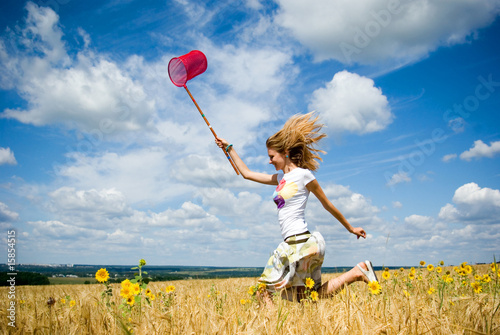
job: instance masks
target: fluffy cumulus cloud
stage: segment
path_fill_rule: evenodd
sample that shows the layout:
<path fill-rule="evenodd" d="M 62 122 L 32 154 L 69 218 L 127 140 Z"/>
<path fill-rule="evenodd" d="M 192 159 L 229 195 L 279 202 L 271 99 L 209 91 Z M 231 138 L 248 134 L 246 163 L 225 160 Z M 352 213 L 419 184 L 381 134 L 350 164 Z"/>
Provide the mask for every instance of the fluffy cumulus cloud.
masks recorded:
<path fill-rule="evenodd" d="M 30 2 L 26 7 L 28 14 L 24 27 L 15 29 L 1 41 L 0 56 L 5 68 L 0 73 L 0 82 L 4 88 L 16 89 L 27 102 L 27 109 L 5 109 L 0 116 L 39 126 L 53 124 L 62 124 L 69 128 L 74 128 L 89 132 L 96 131 L 107 133 L 118 131 L 131 131 L 147 128 L 154 113 L 154 100 L 147 99 L 146 93 L 142 85 L 138 83 L 115 63 L 84 48 L 75 56 L 71 56 L 67 53 L 62 31 L 60 27 L 57 14 L 48 7 L 40 7 Z"/>
<path fill-rule="evenodd" d="M 386 243 L 388 248 L 392 251 L 387 257 L 390 261 L 397 262 L 404 258 L 410 264 L 414 265 L 423 260 L 429 263 L 434 263 L 443 260 L 448 264 L 456 264 L 464 261 L 475 262 L 479 259 L 487 259 L 498 251 L 496 246 L 499 236 L 498 225 L 482 225 L 475 223 L 458 226 L 447 222 L 439 217 L 427 216 L 414 214 L 405 217 L 403 221 L 396 221 L 388 230 Z M 481 248 L 477 247 L 479 238 L 481 242 Z"/>
<path fill-rule="evenodd" d="M 62 187 L 48 194 L 56 205 L 58 210 L 71 211 L 78 211 L 93 212 L 99 215 L 104 215 L 108 216 L 121 215 L 125 214 L 129 211 L 123 194 L 115 189 L 106 189 L 98 190 L 94 189 L 86 190 L 76 190 L 71 187 Z"/>
<path fill-rule="evenodd" d="M 439 47 L 462 43 L 477 36 L 476 31 L 490 24 L 500 12 L 499 0 L 483 0 L 479 1 L 465 0 L 454 1 L 426 0 L 411 1 L 401 0 L 373 0 L 366 2 L 361 6 L 356 1 L 343 0 L 339 1 L 321 0 L 310 2 L 298 0 L 278 0 L 280 7 L 274 20 L 280 25 L 290 30 L 293 36 L 312 51 L 318 60 L 335 59 L 344 63 L 371 63 L 389 60 L 404 62 L 413 61 L 424 57 Z"/>
<path fill-rule="evenodd" d="M 37 238 L 43 237 L 46 238 L 53 238 L 59 240 L 76 239 L 83 240 L 93 238 L 103 238 L 106 234 L 103 232 L 98 230 L 79 227 L 61 222 L 56 220 L 52 220 L 48 221 L 39 221 L 27 222 L 33 227 L 32 234 Z"/>
<path fill-rule="evenodd" d="M 57 168 L 58 176 L 77 189 L 90 190 L 112 189 L 124 196 L 129 204 L 139 204 L 143 203 L 156 204 L 184 193 L 191 189 L 188 185 L 179 186 L 166 174 L 170 165 L 168 152 L 160 148 L 151 148 L 132 150 L 122 153 L 105 152 L 94 155 L 87 155 L 83 153 L 72 153 L 68 155 L 68 162 Z"/>
<path fill-rule="evenodd" d="M 491 158 L 496 155 L 500 154 L 500 141 L 490 142 L 490 145 L 485 144 L 482 140 L 476 140 L 472 148 L 460 154 L 460 158 L 463 160 L 469 161 L 473 159 L 479 159 L 483 157 Z"/>
<path fill-rule="evenodd" d="M 450 222 L 471 222 L 476 221 L 479 223 L 485 222 L 483 223 L 499 224 L 500 222 L 498 218 L 500 215 L 500 190 L 488 188 L 482 188 L 475 183 L 469 183 L 460 187 L 456 190 L 452 200 L 454 204 L 447 204 L 441 208 L 439 215 L 440 219 Z"/>
<path fill-rule="evenodd" d="M 10 149 L 11 148 L 1 148 L 0 146 L 0 165 L 7 164 L 12 165 L 16 165 L 17 163 L 14 154 Z"/>
<path fill-rule="evenodd" d="M 379 88 L 375 87 L 373 80 L 347 71 L 342 71 L 335 74 L 332 80 L 326 84 L 326 87 L 320 88 L 313 92 L 309 108 L 321 113 L 323 119 L 327 126 L 327 131 L 334 133 L 349 132 L 360 134 L 365 134 L 383 130 L 391 123 L 394 117 L 392 113 L 387 99 Z"/>
<path fill-rule="evenodd" d="M 160 213 L 152 213 L 148 222 L 150 225 L 155 226 L 188 227 L 191 229 L 211 226 L 215 230 L 220 227 L 220 222 L 217 217 L 208 213 L 200 206 L 189 201 L 183 203 L 179 209 L 169 209 Z"/>

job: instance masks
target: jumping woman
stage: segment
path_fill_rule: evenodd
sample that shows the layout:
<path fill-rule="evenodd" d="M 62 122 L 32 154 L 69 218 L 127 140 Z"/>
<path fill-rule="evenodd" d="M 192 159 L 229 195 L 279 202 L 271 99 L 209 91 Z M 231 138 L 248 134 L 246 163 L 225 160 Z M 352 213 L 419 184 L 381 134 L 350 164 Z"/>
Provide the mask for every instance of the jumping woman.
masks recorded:
<path fill-rule="evenodd" d="M 216 138 L 216 145 L 225 148 L 243 177 L 249 180 L 264 184 L 277 186 L 272 198 L 277 206 L 279 223 L 283 240 L 270 258 L 258 282 L 266 284 L 266 289 L 259 297 L 265 302 L 271 302 L 270 293 L 279 292 L 284 299 L 300 301 L 303 297 L 307 278 L 311 278 L 314 282 L 312 290 L 317 291 L 320 297 L 330 297 L 346 286 L 356 281 L 363 281 L 367 283 L 377 280 L 370 261 L 361 262 L 347 272 L 321 285 L 321 269 L 325 252 L 325 240 L 319 232 L 310 233 L 304 213 L 308 197 L 311 192 L 318 198 L 324 208 L 350 232 L 360 238 L 366 238 L 366 231 L 360 227 L 353 227 L 326 196 L 312 172 L 318 170 L 321 151 L 312 146 L 327 135 L 319 132 L 323 125 L 317 123 L 319 117 L 309 114 L 292 116 L 285 124 L 282 129 L 267 139 L 266 144 L 270 164 L 274 165 L 277 173 L 271 174 L 255 172 L 249 169 L 239 156 L 232 144 L 222 138 Z"/>

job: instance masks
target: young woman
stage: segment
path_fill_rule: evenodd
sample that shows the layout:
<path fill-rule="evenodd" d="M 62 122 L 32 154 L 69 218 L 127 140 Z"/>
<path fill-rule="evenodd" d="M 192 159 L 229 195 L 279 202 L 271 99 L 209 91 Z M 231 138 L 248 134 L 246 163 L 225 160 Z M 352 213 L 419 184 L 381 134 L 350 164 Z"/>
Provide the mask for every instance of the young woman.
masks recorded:
<path fill-rule="evenodd" d="M 309 114 L 292 116 L 285 124 L 282 129 L 270 137 L 266 142 L 270 162 L 278 172 L 273 175 L 251 171 L 238 155 L 232 144 L 222 138 L 216 138 L 217 145 L 226 149 L 243 177 L 249 180 L 270 185 L 278 185 L 272 197 L 278 208 L 278 216 L 283 240 L 270 258 L 259 281 L 266 284 L 266 292 L 261 296 L 266 302 L 270 301 L 269 293 L 280 291 L 283 297 L 290 300 L 301 300 L 304 296 L 305 285 L 309 278 L 315 282 L 312 290 L 316 290 L 321 298 L 333 295 L 345 286 L 357 281 L 378 281 L 370 261 L 361 262 L 347 272 L 321 285 L 321 266 L 323 262 L 325 250 L 325 242 L 320 232 L 310 233 L 305 218 L 304 212 L 310 191 L 316 196 L 326 210 L 334 217 L 351 233 L 359 237 L 366 238 L 366 233 L 362 227 L 353 227 L 327 197 L 311 171 L 316 171 L 319 166 L 318 160 L 322 160 L 319 155 L 320 151 L 312 146 L 327 135 L 320 133 L 322 125 L 317 123 L 319 117 Z"/>

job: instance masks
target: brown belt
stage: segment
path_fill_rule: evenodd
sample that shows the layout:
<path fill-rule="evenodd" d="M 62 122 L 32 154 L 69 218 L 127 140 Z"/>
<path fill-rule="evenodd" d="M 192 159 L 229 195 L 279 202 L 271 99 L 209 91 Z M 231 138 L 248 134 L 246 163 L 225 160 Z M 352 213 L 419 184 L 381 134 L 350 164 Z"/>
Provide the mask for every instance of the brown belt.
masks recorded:
<path fill-rule="evenodd" d="M 289 242 L 287 242 L 288 239 L 292 237 L 296 237 L 306 235 L 310 235 L 312 234 L 308 231 L 304 232 L 299 234 L 291 235 L 285 238 L 285 242 L 289 244 L 293 244 L 302 243 L 302 242 L 307 240 L 310 237 L 308 237 L 305 239 L 298 240 Z"/>

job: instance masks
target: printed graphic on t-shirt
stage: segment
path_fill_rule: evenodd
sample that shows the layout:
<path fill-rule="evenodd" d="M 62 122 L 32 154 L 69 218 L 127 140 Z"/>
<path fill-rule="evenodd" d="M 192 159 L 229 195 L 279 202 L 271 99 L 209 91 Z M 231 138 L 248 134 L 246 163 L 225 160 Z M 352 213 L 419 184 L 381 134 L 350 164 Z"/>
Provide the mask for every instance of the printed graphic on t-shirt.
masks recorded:
<path fill-rule="evenodd" d="M 298 185 L 294 182 L 288 182 L 283 178 L 280 182 L 275 191 L 273 194 L 273 199 L 276 204 L 278 209 L 281 209 L 285 204 L 285 200 L 291 198 L 296 194 L 298 190 Z"/>

